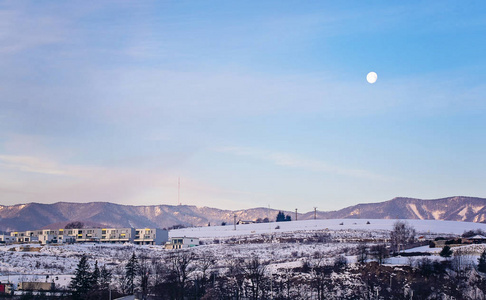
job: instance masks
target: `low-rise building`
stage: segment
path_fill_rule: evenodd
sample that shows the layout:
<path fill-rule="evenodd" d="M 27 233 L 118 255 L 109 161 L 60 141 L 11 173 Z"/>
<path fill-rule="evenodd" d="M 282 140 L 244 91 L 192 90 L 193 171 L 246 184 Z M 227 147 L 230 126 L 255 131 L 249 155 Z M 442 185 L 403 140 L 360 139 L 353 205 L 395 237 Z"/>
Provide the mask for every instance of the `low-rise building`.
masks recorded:
<path fill-rule="evenodd" d="M 99 242 L 101 241 L 102 233 L 102 229 L 100 228 L 87 228 L 85 229 L 78 229 L 76 238 L 76 242 Z"/>
<path fill-rule="evenodd" d="M 168 240 L 168 231 L 164 229 L 152 228 L 147 228 L 143 229 L 136 229 L 134 243 L 140 245 L 161 245 L 165 244 Z"/>
<path fill-rule="evenodd" d="M 71 228 L 69 229 L 46 229 L 33 231 L 11 232 L 10 235 L 0 235 L 0 244 L 2 241 L 22 243 L 38 242 L 44 245 L 54 243 L 63 244 L 61 243 L 90 242 L 117 243 L 132 243 L 140 245 L 164 245 L 168 240 L 168 232 L 166 229 L 150 228 L 137 229 L 133 228 Z"/>
<path fill-rule="evenodd" d="M 13 237 L 9 234 L 0 234 L 0 243 L 3 244 L 10 244 L 16 241 L 15 238 L 16 237 Z"/>
<path fill-rule="evenodd" d="M 74 240 L 76 242 L 100 242 L 102 235 L 102 228 L 80 228 L 82 229 L 75 228 L 72 229 L 66 229 L 62 230 L 62 236 L 60 233 L 58 237 L 58 242 L 66 243 Z M 61 229 L 60 232 L 61 234 Z"/>
<path fill-rule="evenodd" d="M 199 245 L 199 238 L 191 237 L 171 237 L 169 242 L 166 243 L 165 248 L 168 249 L 182 249 L 186 248 L 195 247 Z"/>
<path fill-rule="evenodd" d="M 62 236 L 59 235 L 62 234 L 63 229 L 56 230 L 52 229 L 45 229 L 43 230 L 38 231 L 38 241 L 42 244 L 60 243 L 62 243 Z M 59 241 L 60 237 L 61 237 L 61 242 Z"/>
<path fill-rule="evenodd" d="M 25 242 L 26 232 L 11 232 L 11 237 L 13 237 L 15 241 L 16 242 L 20 243 L 24 243 Z"/>
<path fill-rule="evenodd" d="M 237 223 L 237 225 L 241 225 L 252 224 L 258 223 L 256 221 L 250 220 L 239 220 Z"/>
<path fill-rule="evenodd" d="M 467 239 L 469 240 L 473 243 L 477 244 L 481 244 L 486 243 L 486 237 L 482 235 L 477 235 L 473 236 Z"/>
<path fill-rule="evenodd" d="M 42 234 L 38 236 L 38 242 L 39 242 L 44 245 L 53 243 L 57 243 L 57 237 L 56 235 L 46 234 Z"/>
<path fill-rule="evenodd" d="M 133 228 L 103 228 L 102 230 L 101 241 L 103 243 L 133 243 L 136 235 L 136 230 Z"/>

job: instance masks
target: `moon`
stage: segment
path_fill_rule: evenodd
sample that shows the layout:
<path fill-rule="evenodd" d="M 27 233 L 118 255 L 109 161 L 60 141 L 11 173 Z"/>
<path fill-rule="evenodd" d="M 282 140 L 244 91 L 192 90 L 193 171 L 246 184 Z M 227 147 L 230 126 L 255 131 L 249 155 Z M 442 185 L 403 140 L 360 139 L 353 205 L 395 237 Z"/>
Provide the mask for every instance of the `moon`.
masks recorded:
<path fill-rule="evenodd" d="M 377 79 L 377 73 L 373 72 L 369 72 L 366 77 L 367 82 L 371 84 L 375 83 Z"/>

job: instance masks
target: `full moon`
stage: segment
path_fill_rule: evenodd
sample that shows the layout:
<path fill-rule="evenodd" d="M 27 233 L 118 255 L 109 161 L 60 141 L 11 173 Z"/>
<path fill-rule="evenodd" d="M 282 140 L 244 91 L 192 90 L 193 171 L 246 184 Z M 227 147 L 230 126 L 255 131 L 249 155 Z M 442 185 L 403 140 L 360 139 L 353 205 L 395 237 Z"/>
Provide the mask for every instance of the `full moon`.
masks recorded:
<path fill-rule="evenodd" d="M 366 77 L 366 78 L 368 82 L 368 83 L 372 84 L 376 82 L 377 78 L 377 73 L 373 72 L 369 72 Z"/>

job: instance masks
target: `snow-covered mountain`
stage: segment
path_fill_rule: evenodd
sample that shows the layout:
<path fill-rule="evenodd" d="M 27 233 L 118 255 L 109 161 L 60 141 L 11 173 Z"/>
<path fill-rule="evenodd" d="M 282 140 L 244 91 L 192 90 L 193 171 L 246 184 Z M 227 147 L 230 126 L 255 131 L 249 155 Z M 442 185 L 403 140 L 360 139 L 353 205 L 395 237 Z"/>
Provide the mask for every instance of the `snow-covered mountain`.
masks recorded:
<path fill-rule="evenodd" d="M 232 211 L 214 208 L 183 205 L 176 206 L 168 205 L 136 206 L 115 204 L 106 202 L 74 203 L 59 202 L 52 204 L 31 203 L 8 206 L 0 206 L 0 230 L 8 231 L 19 230 L 29 230 L 41 228 L 48 226 L 61 227 L 71 221 L 80 221 L 91 226 L 95 224 L 112 227 L 135 227 L 139 228 L 150 227 L 165 228 L 175 225 L 193 226 L 218 225 L 224 222 L 233 224 L 235 214 L 238 220 L 254 220 L 261 218 L 275 219 L 279 211 L 266 208 L 256 208 Z"/>
<path fill-rule="evenodd" d="M 456 196 L 452 197 L 430 200 L 398 197 L 391 200 L 379 203 L 360 204 L 331 212 L 325 212 L 319 215 L 322 218 L 362 218 L 385 219 L 411 219 L 434 220 L 445 220 L 475 222 L 486 222 L 486 198 Z M 304 218 L 309 216 L 309 212 Z"/>
<path fill-rule="evenodd" d="M 267 217 L 271 220 L 275 220 L 278 210 L 266 208 L 256 208 L 233 211 L 214 208 L 183 205 L 177 206 L 167 205 L 135 206 L 123 205 L 105 202 L 77 203 L 58 202 L 53 204 L 44 204 L 34 203 L 5 206 L 0 206 L 0 230 L 26 230 L 42 228 L 55 223 L 59 226 L 71 221 L 81 221 L 87 224 L 98 224 L 102 226 L 119 227 L 153 227 L 166 228 L 178 224 L 190 226 L 220 225 L 223 221 L 232 225 L 235 214 L 238 220 L 254 220 Z M 375 219 L 410 219 L 443 220 L 478 222 L 486 222 L 486 199 L 471 197 L 451 197 L 433 200 L 426 200 L 407 198 L 395 198 L 388 201 L 377 203 L 360 204 L 335 211 L 323 212 L 318 210 L 316 218 L 323 219 L 364 218 Z M 298 215 L 298 220 L 314 219 L 314 211 Z M 284 213 L 289 214 L 294 220 L 296 213 L 287 211 Z"/>

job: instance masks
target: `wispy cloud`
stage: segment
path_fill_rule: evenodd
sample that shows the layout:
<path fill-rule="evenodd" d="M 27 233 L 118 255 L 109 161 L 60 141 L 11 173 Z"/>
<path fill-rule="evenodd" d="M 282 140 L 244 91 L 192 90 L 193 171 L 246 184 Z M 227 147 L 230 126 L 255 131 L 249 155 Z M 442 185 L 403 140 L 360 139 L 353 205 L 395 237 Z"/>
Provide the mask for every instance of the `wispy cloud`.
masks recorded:
<path fill-rule="evenodd" d="M 113 166 L 79 165 L 39 156 L 25 155 L 5 155 L 0 155 L 0 196 L 4 195 L 4 204 L 33 202 L 50 203 L 60 201 L 76 202 L 99 201 L 106 201 L 127 204 L 151 205 L 156 204 L 177 204 L 177 177 L 173 173 L 179 173 L 166 166 L 160 168 L 148 169 L 141 166 Z M 181 203 L 202 206 L 234 207 L 239 204 L 235 199 L 257 197 L 259 193 L 252 193 L 216 186 L 187 175 L 182 177 Z"/>
<path fill-rule="evenodd" d="M 52 175 L 67 175 L 68 171 L 56 163 L 52 161 L 30 156 L 1 155 L 0 156 L 0 167 L 23 172 L 36 173 Z"/>
<path fill-rule="evenodd" d="M 392 179 L 366 170 L 345 168 L 332 165 L 324 161 L 306 158 L 288 153 L 280 152 L 276 152 L 252 148 L 240 147 L 222 147 L 220 148 L 213 148 L 214 151 L 223 153 L 227 153 L 239 156 L 245 156 L 260 160 L 269 162 L 275 165 L 284 167 L 300 169 L 316 172 L 322 172 L 359 178 L 384 181 L 389 181 Z"/>
<path fill-rule="evenodd" d="M 34 14 L 28 14 L 18 9 L 0 11 L 0 53 L 5 54 L 16 53 L 16 52 L 35 47 L 57 43 L 63 40 L 63 27 L 60 18 L 41 16 Z"/>

